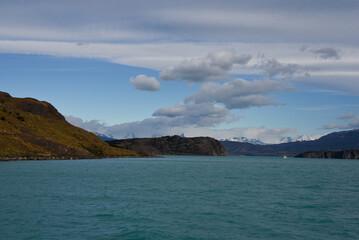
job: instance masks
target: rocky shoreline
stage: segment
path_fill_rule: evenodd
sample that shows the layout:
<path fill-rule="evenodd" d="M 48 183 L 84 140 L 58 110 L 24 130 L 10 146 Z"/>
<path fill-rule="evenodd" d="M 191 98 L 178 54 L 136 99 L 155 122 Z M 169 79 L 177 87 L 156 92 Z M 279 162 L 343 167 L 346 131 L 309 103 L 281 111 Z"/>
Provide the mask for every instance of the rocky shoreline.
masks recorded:
<path fill-rule="evenodd" d="M 359 150 L 347 150 L 343 151 L 311 151 L 299 154 L 300 155 L 294 156 L 297 158 L 325 158 L 344 159 L 359 159 Z"/>
<path fill-rule="evenodd" d="M 72 160 L 77 159 L 79 158 L 60 157 L 50 156 L 52 157 L 46 156 L 0 156 L 0 161 L 14 161 L 31 160 Z"/>

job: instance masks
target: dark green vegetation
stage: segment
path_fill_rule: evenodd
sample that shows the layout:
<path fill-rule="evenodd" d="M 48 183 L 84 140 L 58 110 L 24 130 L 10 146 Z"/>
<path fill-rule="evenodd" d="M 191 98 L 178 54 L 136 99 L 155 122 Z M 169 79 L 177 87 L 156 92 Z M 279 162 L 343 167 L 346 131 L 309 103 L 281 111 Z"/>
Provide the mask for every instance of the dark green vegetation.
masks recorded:
<path fill-rule="evenodd" d="M 0 92 L 0 160 L 33 159 L 60 159 L 99 158 L 129 156 L 142 156 L 139 154 L 127 149 L 111 147 L 93 134 L 69 124 L 61 114 L 49 103 L 30 98 L 14 98 L 5 92 Z"/>
<path fill-rule="evenodd" d="M 314 151 L 302 153 L 294 157 L 301 158 L 326 158 L 345 159 L 359 159 L 359 150 L 348 150 L 344 151 L 326 151 L 316 152 Z"/>
<path fill-rule="evenodd" d="M 225 156 L 226 152 L 224 148 L 219 141 L 212 138 L 206 137 L 184 138 L 177 136 L 165 136 L 167 137 L 153 138 L 139 138 L 119 140 L 107 141 L 111 146 L 118 147 L 126 148 L 140 153 L 151 155 L 196 155 L 219 156 Z"/>
<path fill-rule="evenodd" d="M 295 156 L 301 153 L 312 151 L 341 151 L 348 150 L 359 149 L 359 129 L 354 130 L 338 132 L 331 133 L 316 140 L 310 141 L 294 142 L 281 144 L 261 145 L 256 145 L 248 143 L 233 142 L 225 141 L 221 142 L 225 148 L 228 155 L 236 155 L 259 156 Z"/>

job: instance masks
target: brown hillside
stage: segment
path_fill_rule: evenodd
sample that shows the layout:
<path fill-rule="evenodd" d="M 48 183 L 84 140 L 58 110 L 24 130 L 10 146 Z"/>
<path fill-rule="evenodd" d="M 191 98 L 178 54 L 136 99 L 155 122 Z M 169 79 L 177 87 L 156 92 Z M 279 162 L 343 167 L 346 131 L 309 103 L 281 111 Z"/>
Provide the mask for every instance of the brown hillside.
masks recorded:
<path fill-rule="evenodd" d="M 62 115 L 49 103 L 30 98 L 13 98 L 8 93 L 0 92 L 0 160 L 29 159 L 67 159 L 117 157 L 124 156 L 138 156 L 139 154 L 130 150 L 111 147 L 93 134 L 72 125 L 68 123 Z"/>

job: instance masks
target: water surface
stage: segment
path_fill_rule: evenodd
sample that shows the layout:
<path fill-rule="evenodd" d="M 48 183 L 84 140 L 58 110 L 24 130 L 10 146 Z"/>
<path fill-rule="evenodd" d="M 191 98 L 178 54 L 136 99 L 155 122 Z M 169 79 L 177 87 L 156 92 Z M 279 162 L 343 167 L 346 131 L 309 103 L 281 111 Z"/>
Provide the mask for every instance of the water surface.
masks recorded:
<path fill-rule="evenodd" d="M 287 159 L 267 157 L 214 157 L 168 156 L 164 158 L 111 159 L 60 161 L 26 161 L 0 162 L 0 239 L 359 239 L 359 161 L 351 160 L 316 159 Z"/>

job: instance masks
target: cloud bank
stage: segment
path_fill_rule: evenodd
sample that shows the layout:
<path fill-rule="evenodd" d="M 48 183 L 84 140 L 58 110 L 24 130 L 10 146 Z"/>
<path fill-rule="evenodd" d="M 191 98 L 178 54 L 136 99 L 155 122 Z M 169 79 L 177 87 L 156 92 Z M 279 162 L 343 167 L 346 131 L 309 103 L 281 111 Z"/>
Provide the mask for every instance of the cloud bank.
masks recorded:
<path fill-rule="evenodd" d="M 249 139 L 257 139 L 265 143 L 281 143 L 282 139 L 296 132 L 296 129 L 288 128 L 275 128 L 253 127 L 222 129 L 216 129 L 205 127 L 194 126 L 192 125 L 177 127 L 169 127 L 166 123 L 167 118 L 151 118 L 140 121 L 109 126 L 106 125 L 94 120 L 89 122 L 83 120 L 72 116 L 66 116 L 67 121 L 76 126 L 83 128 L 88 131 L 106 135 L 118 139 L 140 137 L 155 137 L 171 135 L 179 135 L 183 134 L 187 137 L 207 136 L 219 139 L 226 139 L 236 137 L 245 137 Z"/>
<path fill-rule="evenodd" d="M 119 1 L 107 0 L 100 3 L 95 0 L 87 0 L 85 8 L 82 0 L 44 1 L 38 0 L 28 1 L 11 0 L 13 1 L 1 1 L 0 14 L 0 22 L 8 24 L 0 26 L 0 35 L 2 39 L 8 39 L 17 40 L 22 39 L 33 40 L 110 42 L 119 41 L 161 41 L 165 40 L 176 41 L 216 42 L 220 41 L 263 42 L 303 42 L 307 43 L 320 42 L 359 44 L 359 35 L 356 23 L 358 19 L 358 5 L 356 1 L 348 0 L 335 1 L 321 0 L 314 1 L 306 0 L 298 2 L 294 1 L 280 0 L 269 2 L 257 0 L 226 1 L 208 1 L 204 0 L 194 1 L 184 0 L 180 2 L 155 0 L 151 1 L 127 0 Z"/>

